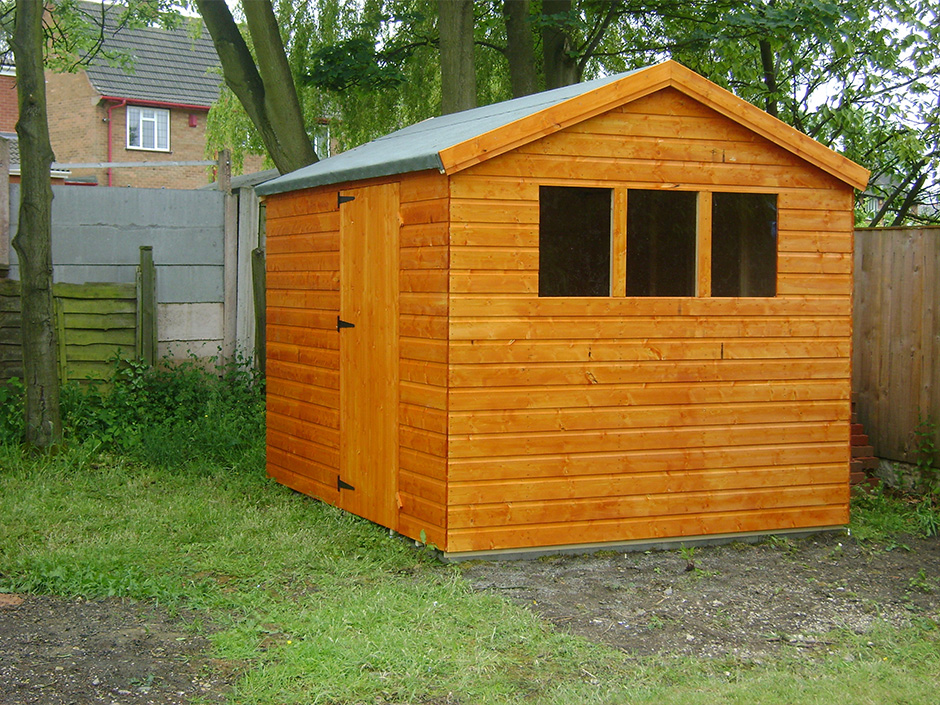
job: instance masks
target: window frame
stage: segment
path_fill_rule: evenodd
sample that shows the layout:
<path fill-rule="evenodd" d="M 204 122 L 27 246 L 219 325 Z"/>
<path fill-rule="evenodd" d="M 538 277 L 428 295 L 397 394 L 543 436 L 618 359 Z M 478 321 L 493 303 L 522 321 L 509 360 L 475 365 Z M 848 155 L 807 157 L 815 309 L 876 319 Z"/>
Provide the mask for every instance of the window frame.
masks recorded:
<path fill-rule="evenodd" d="M 658 189 L 649 185 L 622 185 L 601 187 L 592 182 L 591 187 L 610 188 L 612 192 L 612 207 L 610 229 L 610 298 L 702 298 L 717 299 L 740 298 L 763 298 L 770 299 L 779 297 L 779 237 L 780 225 L 779 192 L 768 190 L 749 190 L 717 187 L 709 190 L 682 188 Z M 629 190 L 660 190 L 674 192 L 690 192 L 695 194 L 695 251 L 694 294 L 689 296 L 673 296 L 669 297 L 637 295 L 627 295 L 627 259 L 629 255 L 627 244 Z M 774 269 L 775 273 L 774 292 L 773 296 L 712 296 L 712 272 L 713 196 L 718 193 L 743 193 L 773 196 L 777 202 L 775 229 Z M 582 182 L 550 185 L 554 186 L 576 188 L 586 187 Z M 553 298 L 582 298 L 573 296 Z M 549 186 L 543 182 L 540 186 Z M 546 298 L 538 293 L 539 298 Z M 539 263 L 541 272 L 541 257 Z"/>
<path fill-rule="evenodd" d="M 171 151 L 171 113 L 170 109 L 128 104 L 125 111 L 126 131 L 126 149 L 135 150 L 167 153 Z M 153 122 L 153 130 L 154 146 L 150 147 L 143 144 L 143 122 Z M 159 146 L 160 129 L 160 116 L 165 116 L 166 126 L 166 147 Z M 131 140 L 132 134 L 132 126 L 136 127 L 138 144 L 132 144 Z M 153 117 L 145 117 L 144 111 L 153 111 Z M 136 111 L 137 116 L 136 121 L 132 121 L 132 111 Z"/>

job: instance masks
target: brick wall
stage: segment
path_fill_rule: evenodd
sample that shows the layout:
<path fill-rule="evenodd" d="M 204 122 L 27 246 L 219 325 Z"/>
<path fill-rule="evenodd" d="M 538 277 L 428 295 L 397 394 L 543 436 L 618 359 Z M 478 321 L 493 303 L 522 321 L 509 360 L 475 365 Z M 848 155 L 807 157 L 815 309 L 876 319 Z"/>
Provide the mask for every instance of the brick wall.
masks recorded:
<path fill-rule="evenodd" d="M 130 149 L 126 145 L 126 106 L 102 101 L 84 73 L 78 72 L 73 74 L 47 74 L 47 92 L 50 134 L 56 161 L 63 163 L 108 161 L 108 106 L 113 105 L 110 113 L 112 150 L 110 161 L 118 162 L 125 161 L 189 161 L 206 159 L 205 150 L 207 109 L 192 109 L 170 108 L 170 152 Z M 172 188 L 189 189 L 204 186 L 210 181 L 210 170 L 198 167 L 115 168 L 111 170 L 111 185 L 118 187 Z M 71 179 L 94 177 L 99 185 L 109 185 L 108 169 L 72 169 Z M 263 157 L 246 157 L 245 173 L 262 169 Z M 192 115 L 196 126 L 190 125 Z"/>
<path fill-rule="evenodd" d="M 18 108 L 15 76 L 0 75 L 0 132 L 14 132 L 16 123 L 18 118 Z"/>

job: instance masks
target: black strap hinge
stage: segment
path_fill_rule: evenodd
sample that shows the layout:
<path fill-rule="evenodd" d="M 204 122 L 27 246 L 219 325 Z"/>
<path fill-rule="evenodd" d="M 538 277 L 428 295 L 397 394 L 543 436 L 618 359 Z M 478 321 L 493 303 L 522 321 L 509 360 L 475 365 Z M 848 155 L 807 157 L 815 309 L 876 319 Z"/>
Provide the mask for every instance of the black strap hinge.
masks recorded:
<path fill-rule="evenodd" d="M 345 482 L 337 475 L 337 490 L 341 490 L 345 489 L 350 490 L 355 490 L 355 487 Z"/>
<path fill-rule="evenodd" d="M 355 324 L 343 320 L 337 315 L 337 329 L 338 331 L 344 328 L 354 328 Z"/>
<path fill-rule="evenodd" d="M 337 199 L 337 205 L 338 207 L 344 203 L 349 202 L 355 200 L 355 196 L 345 196 L 338 192 Z"/>

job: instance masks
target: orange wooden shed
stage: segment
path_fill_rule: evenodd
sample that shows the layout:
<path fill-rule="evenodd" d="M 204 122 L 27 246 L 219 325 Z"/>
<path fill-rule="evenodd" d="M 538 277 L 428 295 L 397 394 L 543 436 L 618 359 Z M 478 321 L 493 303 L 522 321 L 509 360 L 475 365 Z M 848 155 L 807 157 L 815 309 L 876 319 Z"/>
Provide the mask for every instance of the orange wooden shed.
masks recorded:
<path fill-rule="evenodd" d="M 459 557 L 484 551 L 584 547 L 824 528 L 848 522 L 850 386 L 854 190 L 865 187 L 869 172 L 675 62 L 664 64 L 423 122 L 258 187 L 267 202 L 267 468 L 278 481 Z"/>

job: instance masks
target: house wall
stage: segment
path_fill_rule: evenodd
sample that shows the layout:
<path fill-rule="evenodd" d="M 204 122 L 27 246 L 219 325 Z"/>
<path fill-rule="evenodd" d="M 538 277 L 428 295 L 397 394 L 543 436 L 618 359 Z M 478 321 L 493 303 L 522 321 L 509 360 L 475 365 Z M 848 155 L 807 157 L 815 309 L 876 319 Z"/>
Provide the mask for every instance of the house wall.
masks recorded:
<path fill-rule="evenodd" d="M 852 274 L 852 188 L 676 91 L 667 89 L 460 172 L 451 178 L 447 448 L 447 538 L 443 544 L 449 552 L 762 531 L 845 524 L 848 518 L 849 419 Z M 778 193 L 778 284 L 775 298 L 538 298 L 539 184 Z M 626 217 L 621 197 L 616 197 L 614 220 Z"/>
<path fill-rule="evenodd" d="M 284 484 L 335 504 L 339 500 L 335 482 L 339 471 L 339 335 L 335 324 L 340 308 L 339 275 L 340 224 L 336 186 L 268 197 L 266 209 L 267 307 L 267 472 Z M 438 174 L 414 174 L 401 178 L 400 284 L 399 331 L 400 341 L 399 530 L 417 539 L 423 531 L 427 540 L 443 546 L 445 525 L 446 391 L 447 186 L 445 178 Z"/>
<path fill-rule="evenodd" d="M 15 75 L 9 75 L 5 74 L 0 74 L 0 132 L 6 132 L 10 133 L 15 132 L 15 126 L 18 119 L 18 99 Z"/>
<path fill-rule="evenodd" d="M 50 136 L 57 163 L 108 162 L 108 106 L 113 105 L 110 115 L 112 121 L 111 140 L 112 144 L 111 161 L 118 162 L 156 161 L 161 162 L 204 160 L 205 154 L 207 109 L 170 108 L 170 152 L 128 149 L 126 134 L 126 109 L 123 105 L 102 101 L 98 92 L 93 88 L 84 72 L 72 74 L 47 74 L 47 98 L 49 114 Z M 206 185 L 211 180 L 206 167 L 194 166 L 187 167 L 169 166 L 156 168 L 144 167 L 111 169 L 111 185 L 153 188 L 191 189 Z M 98 185 L 108 186 L 108 169 L 72 169 L 72 178 L 96 177 Z M 190 114 L 195 115 L 196 127 L 189 126 Z"/>

